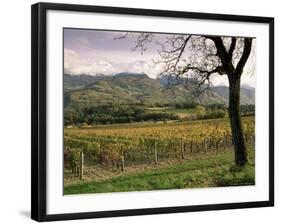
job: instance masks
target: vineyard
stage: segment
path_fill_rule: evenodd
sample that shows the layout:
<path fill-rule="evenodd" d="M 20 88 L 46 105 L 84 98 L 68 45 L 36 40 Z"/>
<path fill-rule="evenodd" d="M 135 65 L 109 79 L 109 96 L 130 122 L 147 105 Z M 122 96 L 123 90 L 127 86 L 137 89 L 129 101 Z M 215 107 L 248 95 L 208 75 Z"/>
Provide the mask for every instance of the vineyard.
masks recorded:
<path fill-rule="evenodd" d="M 216 120 L 211 120 L 187 122 L 136 124 L 99 126 L 87 128 L 65 128 L 64 133 L 64 162 L 65 168 L 72 171 L 73 176 L 79 176 L 81 180 L 83 177 L 83 168 L 84 164 L 88 166 L 96 166 L 103 167 L 107 169 L 117 169 L 125 173 L 127 167 L 149 164 L 157 164 L 161 161 L 172 159 L 184 160 L 192 154 L 203 154 L 215 151 L 221 151 L 232 148 L 231 132 L 228 119 L 220 119 Z M 253 117 L 247 117 L 243 119 L 243 127 L 245 135 L 245 139 L 248 144 L 254 143 L 254 138 L 255 122 Z"/>

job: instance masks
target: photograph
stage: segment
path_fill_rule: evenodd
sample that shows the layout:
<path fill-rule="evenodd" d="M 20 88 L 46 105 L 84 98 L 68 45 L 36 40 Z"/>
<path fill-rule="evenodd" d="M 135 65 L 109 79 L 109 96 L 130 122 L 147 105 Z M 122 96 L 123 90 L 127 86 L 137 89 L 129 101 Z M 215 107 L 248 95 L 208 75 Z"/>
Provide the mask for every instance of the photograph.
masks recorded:
<path fill-rule="evenodd" d="M 245 186 L 255 185 L 255 101 L 256 79 L 256 36 L 218 36 L 206 34 L 182 33 L 165 33 L 123 30 L 89 29 L 73 27 L 63 27 L 63 191 L 64 195 L 185 189 Z"/>

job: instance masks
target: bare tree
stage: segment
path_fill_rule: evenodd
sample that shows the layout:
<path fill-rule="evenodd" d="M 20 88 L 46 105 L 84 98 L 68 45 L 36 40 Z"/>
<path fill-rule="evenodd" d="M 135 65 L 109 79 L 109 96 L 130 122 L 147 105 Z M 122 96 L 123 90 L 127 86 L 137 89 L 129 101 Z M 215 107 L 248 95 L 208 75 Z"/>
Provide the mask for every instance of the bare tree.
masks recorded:
<path fill-rule="evenodd" d="M 235 164 L 241 166 L 245 165 L 248 162 L 247 157 L 247 150 L 242 127 L 240 112 L 240 86 L 243 70 L 251 52 L 252 48 L 252 38 L 242 37 L 223 37 L 203 35 L 169 35 L 164 42 L 158 42 L 160 49 L 158 52 L 160 56 L 159 60 L 154 62 L 163 64 L 163 70 L 160 75 L 172 75 L 178 78 L 190 77 L 183 80 L 196 80 L 195 93 L 199 95 L 209 88 L 211 83 L 211 76 L 214 74 L 227 76 L 229 83 L 229 107 L 228 111 L 229 115 L 235 152 Z M 139 49 L 142 53 L 147 50 L 147 46 L 149 42 L 153 41 L 154 34 L 150 33 L 127 33 L 117 39 L 127 38 L 131 36 L 135 37 L 135 46 L 133 50 Z"/>

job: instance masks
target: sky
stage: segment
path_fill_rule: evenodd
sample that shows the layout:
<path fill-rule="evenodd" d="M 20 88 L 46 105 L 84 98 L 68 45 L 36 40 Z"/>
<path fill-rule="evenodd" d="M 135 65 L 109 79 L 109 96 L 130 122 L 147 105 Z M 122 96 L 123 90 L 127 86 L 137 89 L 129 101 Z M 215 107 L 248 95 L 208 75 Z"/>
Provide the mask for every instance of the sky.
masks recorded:
<path fill-rule="evenodd" d="M 160 58 L 158 51 L 160 47 L 157 43 L 163 43 L 169 35 L 167 34 L 153 34 L 153 41 L 147 44 L 147 49 L 143 54 L 138 50 L 133 50 L 136 44 L 136 38 L 132 36 L 124 39 L 117 39 L 127 32 L 108 31 L 84 29 L 64 29 L 64 73 L 76 75 L 84 74 L 93 75 L 99 74 L 108 75 L 113 75 L 121 72 L 144 73 L 153 78 L 157 78 L 159 74 L 163 69 L 162 65 L 153 63 Z M 241 83 L 255 87 L 255 57 L 251 56 L 246 66 L 242 78 Z M 228 85 L 228 81 L 226 76 L 212 75 L 212 85 Z"/>

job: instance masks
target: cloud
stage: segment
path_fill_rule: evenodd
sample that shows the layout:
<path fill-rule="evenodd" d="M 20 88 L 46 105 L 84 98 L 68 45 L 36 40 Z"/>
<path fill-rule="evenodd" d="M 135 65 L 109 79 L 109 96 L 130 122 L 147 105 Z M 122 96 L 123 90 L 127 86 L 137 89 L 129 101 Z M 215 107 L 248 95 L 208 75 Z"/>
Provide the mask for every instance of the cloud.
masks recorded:
<path fill-rule="evenodd" d="M 65 73 L 73 74 L 75 75 L 84 74 L 93 75 L 100 74 L 104 74 L 108 75 L 114 73 L 114 69 L 111 63 L 104 60 L 98 59 L 99 60 L 94 60 L 91 58 L 86 58 L 82 57 L 74 51 L 69 49 L 64 49 L 64 69 Z"/>
<path fill-rule="evenodd" d="M 107 55 L 106 53 L 98 50 L 92 49 L 91 54 L 83 55 L 83 56 L 74 50 L 64 48 L 64 72 L 68 74 L 79 75 L 81 74 L 94 75 L 100 74 L 105 75 L 113 75 L 122 72 L 139 73 L 143 73 L 147 74 L 151 78 L 157 78 L 163 69 L 162 65 L 153 63 L 149 56 L 142 57 L 143 60 L 137 60 L 141 57 L 132 56 L 130 52 L 115 52 Z M 253 63 L 248 62 L 245 67 L 244 72 L 241 79 L 241 83 L 255 87 L 256 76 L 255 73 L 255 68 L 253 68 Z M 223 85 L 228 86 L 228 79 L 226 75 L 219 75 L 213 74 L 211 78 L 212 85 L 216 86 Z"/>
<path fill-rule="evenodd" d="M 121 60 L 118 62 L 114 62 L 110 60 L 103 54 L 98 52 L 93 51 L 91 57 L 84 57 L 80 55 L 75 51 L 70 49 L 64 49 L 64 72 L 70 74 L 77 75 L 82 74 L 93 75 L 100 74 L 107 75 L 111 75 L 122 72 L 141 73 L 145 73 L 152 78 L 156 78 L 158 74 L 159 74 L 161 70 L 161 66 L 154 65 L 151 60 L 135 60 L 131 62 L 127 62 L 125 60 Z M 126 57 L 120 52 L 120 57 L 111 55 L 111 57 L 120 59 L 124 59 Z M 128 61 L 128 56 L 126 60 Z"/>
<path fill-rule="evenodd" d="M 158 64 L 154 64 L 154 63 L 150 61 L 148 62 L 142 60 L 138 60 L 129 64 L 125 69 L 127 72 L 138 73 L 143 73 L 147 74 L 150 78 L 157 78 L 157 77 L 161 72 L 163 69 L 162 65 Z"/>

